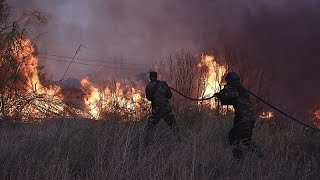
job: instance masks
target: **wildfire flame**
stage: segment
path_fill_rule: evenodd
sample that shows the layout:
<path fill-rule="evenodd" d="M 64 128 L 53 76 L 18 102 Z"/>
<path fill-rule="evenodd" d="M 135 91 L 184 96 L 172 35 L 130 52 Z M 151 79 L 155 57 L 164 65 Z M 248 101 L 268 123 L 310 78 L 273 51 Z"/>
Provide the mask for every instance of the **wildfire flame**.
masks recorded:
<path fill-rule="evenodd" d="M 135 88 L 131 85 L 127 85 L 123 86 L 120 82 L 115 83 L 114 88 L 111 88 L 111 85 L 103 87 L 105 88 L 100 88 L 93 84 L 89 77 L 85 77 L 81 79 L 81 86 L 82 90 L 85 94 L 84 100 L 87 109 L 93 118 L 98 119 L 103 118 L 105 114 L 117 112 L 115 113 L 125 114 L 125 112 L 135 112 L 148 109 L 150 104 L 145 97 L 141 90 L 139 90 L 143 88 Z M 203 97 L 208 97 L 213 95 L 214 93 L 219 92 L 222 87 L 222 79 L 225 73 L 227 72 L 226 67 L 218 64 L 213 56 L 206 55 L 202 55 L 201 60 L 197 67 L 206 69 L 204 79 L 206 83 L 203 92 Z M 213 99 L 209 101 L 203 102 L 213 108 L 216 108 L 218 102 Z M 226 109 L 225 107 L 220 109 Z"/>
<path fill-rule="evenodd" d="M 12 48 L 16 55 L 16 58 L 15 58 L 19 65 L 19 69 L 18 70 L 23 78 L 24 83 L 21 88 L 24 89 L 22 96 L 9 99 L 7 104 L 8 108 L 9 106 L 8 115 L 16 116 L 18 114 L 23 118 L 32 117 L 39 118 L 44 117 L 48 117 L 48 114 L 54 114 L 57 116 L 61 116 L 66 106 L 63 102 L 63 97 L 61 91 L 61 87 L 52 85 L 43 86 L 40 80 L 39 73 L 39 67 L 38 60 L 35 55 L 35 49 L 31 41 L 25 37 L 21 39 L 17 40 Z"/>
<path fill-rule="evenodd" d="M 123 115 L 128 114 L 130 118 L 138 117 L 140 115 L 146 110 L 149 105 L 148 101 L 146 99 L 140 90 L 138 90 L 130 85 L 123 86 L 120 82 L 116 82 L 114 88 L 107 86 L 103 88 L 99 88 L 94 85 L 91 81 L 89 77 L 85 77 L 81 79 L 81 85 L 82 89 L 85 93 L 85 97 L 84 99 L 86 107 L 93 118 L 98 119 L 103 118 L 106 114 L 110 113 L 114 113 L 118 115 Z"/>
<path fill-rule="evenodd" d="M 262 113 L 259 117 L 259 118 L 264 119 L 269 119 L 267 120 L 273 119 L 275 115 L 274 112 L 270 111 L 266 111 L 268 112 L 262 112 Z"/>
<path fill-rule="evenodd" d="M 88 77 L 81 78 L 81 89 L 84 94 L 84 103 L 86 111 L 75 109 L 76 114 L 87 117 L 95 119 L 99 119 L 103 118 L 109 114 L 114 114 L 124 116 L 129 120 L 140 118 L 150 107 L 150 102 L 146 99 L 141 86 L 133 87 L 135 86 L 117 82 L 113 84 L 103 84 L 103 87 L 99 87 Z M 52 113 L 60 115 L 64 112 L 67 106 L 64 102 L 64 98 L 61 92 L 62 88 L 61 87 L 52 85 L 48 86 L 43 86 L 39 76 L 39 67 L 38 60 L 35 55 L 35 49 L 32 43 L 29 39 L 21 39 L 13 48 L 17 53 L 17 60 L 20 65 L 19 71 L 24 75 L 26 94 L 31 94 L 30 98 L 34 102 L 30 105 L 26 105 L 26 98 L 12 100 L 12 108 L 11 112 L 18 111 L 26 114 L 30 113 L 34 116 L 38 117 L 42 116 L 46 118 L 46 114 L 39 115 L 43 109 L 48 110 Z M 203 79 L 205 83 L 202 93 L 202 97 L 209 97 L 218 92 L 223 88 L 223 84 L 222 79 L 227 71 L 227 67 L 222 65 L 218 64 L 214 56 L 206 55 L 202 54 L 200 61 L 197 67 L 205 69 Z M 218 101 L 214 99 L 202 102 L 214 110 L 218 105 Z M 259 117 L 265 119 L 270 119 L 274 117 L 274 112 L 265 112 Z M 227 108 L 225 107 L 220 108 L 220 112 L 226 112 Z M 318 119 L 320 119 L 320 110 L 315 114 Z"/>
<path fill-rule="evenodd" d="M 53 95 L 57 96 L 61 99 L 63 98 L 61 92 L 61 88 L 58 86 L 49 85 L 48 87 L 44 87 L 40 81 L 38 68 L 39 68 L 38 60 L 35 55 L 35 49 L 31 41 L 30 40 L 25 38 L 26 39 L 21 39 L 16 42 L 16 47 L 12 48 L 17 51 L 17 59 L 21 65 L 21 66 L 20 70 L 26 79 L 26 85 L 25 89 L 27 90 L 27 93 L 32 92 L 34 92 L 40 94 L 45 94 L 53 96 Z"/>
<path fill-rule="evenodd" d="M 226 66 L 220 65 L 217 63 L 214 56 L 206 55 L 202 54 L 201 58 L 201 62 L 196 66 L 199 68 L 205 68 L 207 69 L 204 76 L 205 87 L 202 93 L 204 98 L 205 97 L 209 97 L 220 91 L 223 87 L 224 84 L 222 82 L 223 77 L 227 71 L 227 70 Z M 208 105 L 212 108 L 217 108 L 219 102 L 214 99 L 210 100 L 205 102 L 204 103 Z M 224 108 L 223 108 L 220 110 L 228 110 Z"/>

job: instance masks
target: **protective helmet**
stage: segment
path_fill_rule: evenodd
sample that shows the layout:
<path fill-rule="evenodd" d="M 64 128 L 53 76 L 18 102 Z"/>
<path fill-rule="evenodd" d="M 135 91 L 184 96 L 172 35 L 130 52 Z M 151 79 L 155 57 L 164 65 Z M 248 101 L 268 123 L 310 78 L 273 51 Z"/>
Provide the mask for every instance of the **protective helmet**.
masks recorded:
<path fill-rule="evenodd" d="M 149 73 L 149 77 L 152 77 L 157 78 L 157 72 L 152 71 Z"/>
<path fill-rule="evenodd" d="M 225 77 L 226 82 L 230 82 L 229 83 L 231 82 L 240 81 L 240 75 L 238 73 L 234 72 L 228 72 L 226 76 Z"/>

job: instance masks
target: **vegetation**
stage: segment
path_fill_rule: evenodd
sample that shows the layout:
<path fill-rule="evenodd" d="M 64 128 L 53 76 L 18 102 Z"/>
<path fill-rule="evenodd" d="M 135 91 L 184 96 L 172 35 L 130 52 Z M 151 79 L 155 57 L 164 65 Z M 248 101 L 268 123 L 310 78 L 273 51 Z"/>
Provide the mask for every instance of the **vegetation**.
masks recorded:
<path fill-rule="evenodd" d="M 23 66 L 30 60 L 30 57 L 21 55 L 20 52 L 23 48 L 24 44 L 23 40 L 27 37 L 27 29 L 31 23 L 37 22 L 38 23 L 46 23 L 46 16 L 42 13 L 38 11 L 27 12 L 19 19 L 13 22 L 10 18 L 10 8 L 7 4 L 5 0 L 0 0 L 0 66 L 0 116 L 6 117 L 9 111 L 11 104 L 12 99 L 17 99 L 27 92 L 23 87 L 26 83 L 26 80 L 22 73 Z"/>
<path fill-rule="evenodd" d="M 94 121 L 83 119 L 69 119 L 51 120 L 41 124 L 32 123 L 28 124 L 17 124 L 10 122 L 2 122 L 0 130 L 0 177 L 12 179 L 134 179 L 318 179 L 320 175 L 319 166 L 320 160 L 320 135 L 311 131 L 304 129 L 282 119 L 272 122 L 259 121 L 254 132 L 254 138 L 263 149 L 266 155 L 265 159 L 258 158 L 251 154 L 247 154 L 245 161 L 236 162 L 231 154 L 231 149 L 227 143 L 227 133 L 232 124 L 232 116 L 216 116 L 208 112 L 190 112 L 178 117 L 178 124 L 181 130 L 182 142 L 177 142 L 164 122 L 160 123 L 156 132 L 154 143 L 148 147 L 143 146 L 144 128 L 147 121 L 134 122 L 114 121 L 110 120 L 100 121 Z"/>

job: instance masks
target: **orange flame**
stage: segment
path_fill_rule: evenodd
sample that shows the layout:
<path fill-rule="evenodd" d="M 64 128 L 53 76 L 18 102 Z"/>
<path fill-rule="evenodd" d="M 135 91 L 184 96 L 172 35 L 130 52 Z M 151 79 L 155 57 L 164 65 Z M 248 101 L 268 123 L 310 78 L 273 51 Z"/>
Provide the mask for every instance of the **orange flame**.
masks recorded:
<path fill-rule="evenodd" d="M 140 87 L 136 88 L 131 85 L 124 85 L 119 82 L 115 82 L 114 86 L 106 85 L 101 88 L 92 83 L 89 77 L 85 77 L 81 79 L 81 88 L 84 93 L 84 102 L 87 110 L 91 118 L 100 119 L 109 114 L 115 113 L 118 115 L 128 115 L 129 118 L 134 118 L 139 116 L 149 108 L 150 104 L 144 96 Z M 36 94 L 42 94 L 54 96 L 55 94 L 57 99 L 64 100 L 61 91 L 61 87 L 57 86 L 43 86 L 39 77 L 38 66 L 39 68 L 38 60 L 35 55 L 35 50 L 30 39 L 22 39 L 14 49 L 17 49 L 18 55 L 17 59 L 22 65 L 20 70 L 25 77 L 27 93 L 32 92 Z M 227 71 L 227 67 L 217 63 L 214 56 L 206 55 L 202 54 L 200 63 L 196 67 L 206 69 L 204 77 L 205 85 L 202 93 L 204 97 L 209 97 L 223 88 L 222 78 Z M 45 102 L 36 100 L 36 104 L 44 109 L 52 107 L 48 101 Z M 203 102 L 212 108 L 216 108 L 219 102 L 214 99 Z M 273 112 L 265 112 L 259 118 L 270 119 L 274 117 Z M 64 110 L 65 104 L 62 104 L 55 107 L 55 113 L 59 113 Z M 37 109 L 31 107 L 31 113 L 38 113 Z M 226 112 L 227 108 L 221 108 L 222 112 Z M 316 116 L 320 117 L 320 111 Z M 84 115 L 84 112 L 77 112 Z"/>
<path fill-rule="evenodd" d="M 217 63 L 214 56 L 206 55 L 202 54 L 201 58 L 201 62 L 196 66 L 199 68 L 203 68 L 203 67 L 207 68 L 207 70 L 204 76 L 205 78 L 205 87 L 202 93 L 204 97 L 209 97 L 220 91 L 223 87 L 223 85 L 222 81 L 223 77 L 227 71 L 226 67 Z M 212 108 L 216 108 L 218 104 L 218 101 L 217 101 L 213 99 L 209 100 L 204 103 L 207 104 Z"/>
<path fill-rule="evenodd" d="M 63 98 L 61 94 L 61 88 L 57 86 L 53 86 L 51 85 L 48 87 L 44 87 L 40 81 L 38 69 L 39 67 L 38 60 L 35 55 L 35 51 L 34 47 L 29 39 L 21 39 L 15 43 L 17 47 L 13 48 L 17 51 L 17 59 L 21 64 L 21 69 L 20 69 L 22 73 L 26 79 L 26 87 L 27 93 L 32 92 L 34 92 L 40 94 L 45 94 L 53 96 L 54 95 L 58 95 L 61 100 Z"/>
<path fill-rule="evenodd" d="M 85 96 L 84 101 L 87 109 L 93 118 L 98 119 L 103 118 L 106 113 L 113 113 L 115 112 L 121 115 L 127 112 L 133 112 L 137 111 L 146 110 L 150 105 L 150 104 L 140 89 L 143 89 L 141 88 L 136 89 L 130 85 L 123 86 L 120 82 L 115 83 L 113 90 L 109 85 L 103 88 L 99 88 L 91 82 L 90 77 L 84 77 L 81 81 L 81 86 L 84 93 L 85 91 Z M 205 55 L 201 55 L 201 62 L 196 66 L 199 68 L 206 68 L 205 77 L 205 81 L 206 83 L 205 88 L 203 91 L 203 96 L 206 97 L 212 96 L 215 93 L 220 91 L 222 84 L 222 79 L 225 73 L 227 72 L 226 67 L 218 64 L 213 56 Z M 215 109 L 218 104 L 214 99 L 209 101 L 203 102 L 206 104 Z M 226 108 L 222 108 L 221 110 L 226 110 Z"/>
<path fill-rule="evenodd" d="M 89 109 L 89 113 L 95 118 L 99 118 L 100 117 L 100 113 L 98 107 L 98 105 L 101 99 L 100 93 L 98 88 L 94 87 L 90 81 L 89 78 L 83 78 L 81 81 L 81 85 L 84 92 L 86 93 L 85 98 L 85 103 L 88 109 Z"/>
<path fill-rule="evenodd" d="M 127 113 L 130 117 L 137 117 L 146 109 L 141 109 L 150 105 L 144 97 L 140 90 L 136 90 L 135 88 L 130 85 L 122 86 L 120 82 L 115 83 L 115 88 L 113 89 L 107 86 L 103 88 L 98 88 L 90 81 L 89 77 L 84 77 L 81 81 L 81 85 L 82 89 L 85 93 L 85 99 L 84 99 L 86 107 L 91 115 L 94 119 L 99 119 L 103 118 L 106 114 L 110 113 L 114 113 L 118 115 L 123 115 Z"/>
<path fill-rule="evenodd" d="M 10 99 L 11 106 L 9 110 L 9 115 L 18 113 L 21 114 L 40 118 L 40 116 L 46 117 L 48 112 L 58 115 L 64 110 L 65 104 L 62 102 L 63 98 L 60 87 L 51 85 L 47 86 L 43 86 L 40 80 L 39 73 L 39 67 L 38 60 L 35 55 L 35 49 L 32 43 L 29 39 L 24 38 L 17 40 L 12 48 L 16 55 L 16 59 L 19 64 L 19 71 L 24 79 L 23 89 L 25 89 L 24 96 L 28 96 L 29 100 L 25 100 L 25 103 L 23 99 L 27 97 L 15 99 Z"/>
<path fill-rule="evenodd" d="M 274 112 L 270 111 L 266 111 L 268 112 L 262 112 L 262 113 L 259 117 L 259 118 L 264 119 L 269 119 L 267 120 L 273 119 L 275 115 Z"/>

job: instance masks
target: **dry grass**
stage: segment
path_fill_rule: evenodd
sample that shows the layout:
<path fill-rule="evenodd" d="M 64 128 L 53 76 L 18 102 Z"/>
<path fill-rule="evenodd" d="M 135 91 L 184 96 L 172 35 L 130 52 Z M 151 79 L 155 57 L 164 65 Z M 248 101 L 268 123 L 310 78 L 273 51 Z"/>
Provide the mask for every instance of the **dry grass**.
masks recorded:
<path fill-rule="evenodd" d="M 165 123 L 161 122 L 158 127 L 154 144 L 149 147 L 143 147 L 143 141 L 145 121 L 131 123 L 111 120 L 101 121 L 94 121 L 82 119 L 54 120 L 41 124 L 23 124 L 3 122 L 0 129 L 0 179 L 6 179 L 319 179 L 320 175 L 319 167 L 320 159 L 320 135 L 301 128 L 287 122 L 277 123 L 258 123 L 254 133 L 255 139 L 267 155 L 266 159 L 260 159 L 248 154 L 243 162 L 236 162 L 231 155 L 231 150 L 227 143 L 227 133 L 232 123 L 231 117 L 217 117 L 207 112 L 190 112 L 178 117 L 178 123 L 180 127 L 183 143 L 176 142 Z"/>

